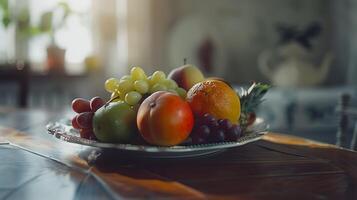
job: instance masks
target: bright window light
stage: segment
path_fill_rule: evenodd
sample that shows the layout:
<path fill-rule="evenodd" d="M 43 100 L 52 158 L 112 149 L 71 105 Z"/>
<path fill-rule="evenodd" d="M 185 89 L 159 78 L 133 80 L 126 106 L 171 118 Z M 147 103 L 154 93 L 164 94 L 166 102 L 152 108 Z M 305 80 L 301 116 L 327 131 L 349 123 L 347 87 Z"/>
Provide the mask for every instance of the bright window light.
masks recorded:
<path fill-rule="evenodd" d="M 90 11 L 91 7 L 91 0 L 66 0 L 69 6 L 75 13 L 75 14 L 69 16 L 63 26 L 57 30 L 54 36 L 56 45 L 66 50 L 66 60 L 67 64 L 75 66 L 83 62 L 86 57 L 92 53 L 93 47 L 92 36 L 90 31 L 91 21 Z M 32 63 L 44 63 L 46 59 L 46 49 L 51 42 L 49 35 L 46 34 L 37 36 L 31 38 L 29 44 L 29 57 Z M 29 0 L 29 6 L 31 17 L 31 23 L 36 24 L 40 22 L 41 15 L 45 12 L 52 10 L 59 2 L 63 2 L 63 0 Z"/>

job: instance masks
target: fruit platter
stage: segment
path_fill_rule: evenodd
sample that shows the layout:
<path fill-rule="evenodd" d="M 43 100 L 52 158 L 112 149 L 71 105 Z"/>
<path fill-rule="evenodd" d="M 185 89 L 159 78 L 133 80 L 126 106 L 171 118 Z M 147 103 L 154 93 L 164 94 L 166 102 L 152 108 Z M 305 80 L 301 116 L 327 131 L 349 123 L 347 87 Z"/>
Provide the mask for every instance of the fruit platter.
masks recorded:
<path fill-rule="evenodd" d="M 109 149 L 116 150 L 120 153 L 138 156 L 166 158 L 189 157 L 205 155 L 224 151 L 225 149 L 243 145 L 260 139 L 267 130 L 267 126 L 262 119 L 256 117 L 255 110 L 271 86 L 260 83 L 253 83 L 248 89 L 242 88 L 238 91 L 222 78 L 214 77 L 205 77 L 197 66 L 186 64 L 171 71 L 168 76 L 162 71 L 156 71 L 149 77 L 141 67 L 132 67 L 130 73 L 120 78 L 110 78 L 105 81 L 104 88 L 109 93 L 107 99 L 102 97 L 94 97 L 89 100 L 81 98 L 77 98 L 72 101 L 72 110 L 76 113 L 72 119 L 64 119 L 56 122 L 52 122 L 47 125 L 48 132 L 57 138 L 67 142 L 96 147 L 106 150 Z"/>

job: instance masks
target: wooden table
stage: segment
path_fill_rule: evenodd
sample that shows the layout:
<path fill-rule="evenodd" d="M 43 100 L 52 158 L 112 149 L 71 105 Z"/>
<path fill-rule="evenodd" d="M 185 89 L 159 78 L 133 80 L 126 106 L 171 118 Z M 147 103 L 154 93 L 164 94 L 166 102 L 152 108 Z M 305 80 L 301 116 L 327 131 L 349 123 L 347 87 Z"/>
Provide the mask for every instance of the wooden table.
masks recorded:
<path fill-rule="evenodd" d="M 158 199 L 162 198 L 183 199 L 229 198 L 234 199 L 357 199 L 357 153 L 332 146 L 282 134 L 270 133 L 265 136 L 263 140 L 227 151 L 213 156 L 196 159 L 174 160 L 136 160 L 118 155 L 96 155 L 97 149 L 66 143 L 58 140 L 47 134 L 45 128 L 46 123 L 72 114 L 65 112 L 57 112 L 38 110 L 22 110 L 0 109 L 0 199 L 110 199 L 143 198 Z"/>

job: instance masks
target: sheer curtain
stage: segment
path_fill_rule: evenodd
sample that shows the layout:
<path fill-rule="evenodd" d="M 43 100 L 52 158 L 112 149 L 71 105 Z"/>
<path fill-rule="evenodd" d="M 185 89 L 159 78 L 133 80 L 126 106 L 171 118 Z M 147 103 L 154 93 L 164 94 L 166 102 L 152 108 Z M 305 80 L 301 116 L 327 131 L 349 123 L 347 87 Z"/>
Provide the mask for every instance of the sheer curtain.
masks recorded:
<path fill-rule="evenodd" d="M 137 65 L 142 66 L 146 71 L 151 72 L 158 70 L 168 71 L 168 64 L 166 44 L 171 26 L 173 22 L 175 13 L 173 11 L 174 1 L 160 0 L 127 0 L 127 12 L 128 56 L 128 66 Z"/>
<path fill-rule="evenodd" d="M 104 76 L 109 77 L 113 76 L 118 78 L 128 72 L 128 35 L 127 24 L 128 20 L 127 13 L 127 0 L 106 0 L 104 4 L 102 0 L 92 0 L 93 4 L 92 8 L 93 22 L 93 29 L 94 53 L 98 58 L 103 69 Z"/>

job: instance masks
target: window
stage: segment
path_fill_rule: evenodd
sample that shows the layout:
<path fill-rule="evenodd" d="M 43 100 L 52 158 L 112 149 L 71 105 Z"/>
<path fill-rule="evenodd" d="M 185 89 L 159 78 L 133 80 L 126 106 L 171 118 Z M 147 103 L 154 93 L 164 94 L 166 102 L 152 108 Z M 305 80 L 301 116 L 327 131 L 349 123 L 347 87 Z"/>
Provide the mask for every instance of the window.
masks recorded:
<path fill-rule="evenodd" d="M 67 70 L 69 73 L 83 70 L 82 64 L 85 58 L 92 53 L 93 45 L 90 28 L 91 24 L 91 17 L 89 13 L 91 6 L 91 0 L 65 0 L 65 1 L 73 12 L 65 21 L 63 26 L 59 27 L 55 32 L 54 37 L 54 42 L 60 47 L 66 50 L 66 56 Z M 29 45 L 29 58 L 31 62 L 36 63 L 40 66 L 46 59 L 46 49 L 50 42 L 50 36 L 44 34 L 31 38 Z M 64 0 L 29 0 L 29 7 L 31 18 L 31 23 L 36 24 L 40 22 L 42 14 L 53 9 Z M 53 17 L 54 24 L 56 24 L 56 12 L 54 12 Z"/>
<path fill-rule="evenodd" d="M 24 13 L 28 13 L 26 18 L 29 22 L 31 29 L 31 33 L 39 33 L 34 35 L 27 33 L 25 42 L 18 39 L 15 35 L 16 22 L 6 28 L 0 23 L 0 60 L 5 61 L 14 58 L 19 58 L 19 55 L 14 48 L 28 49 L 25 56 L 32 64 L 34 70 L 44 70 L 47 55 L 46 50 L 52 41 L 59 47 L 66 50 L 66 69 L 69 73 L 84 70 L 82 64 L 85 58 L 93 52 L 93 44 L 91 30 L 91 18 L 90 11 L 92 4 L 91 0 L 41 0 L 30 0 L 18 2 L 8 0 L 8 7 L 13 19 L 19 19 Z M 45 15 L 46 13 L 52 16 L 48 21 L 52 22 L 53 37 L 47 32 L 39 31 Z M 61 21 L 64 11 L 68 6 L 71 11 L 66 19 Z M 2 16 L 1 10 L 0 8 L 0 16 Z"/>

